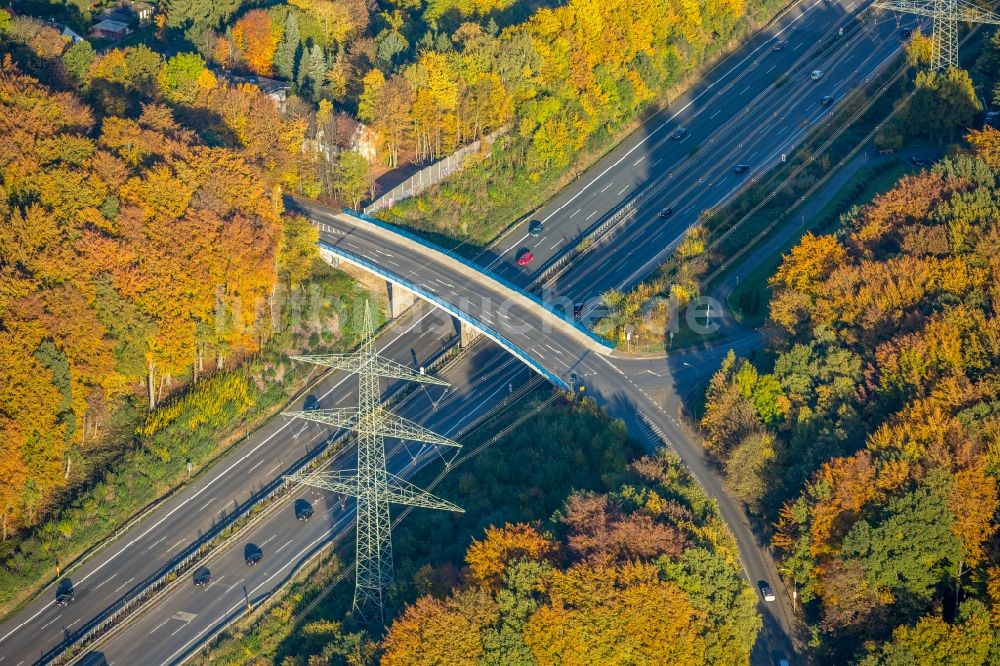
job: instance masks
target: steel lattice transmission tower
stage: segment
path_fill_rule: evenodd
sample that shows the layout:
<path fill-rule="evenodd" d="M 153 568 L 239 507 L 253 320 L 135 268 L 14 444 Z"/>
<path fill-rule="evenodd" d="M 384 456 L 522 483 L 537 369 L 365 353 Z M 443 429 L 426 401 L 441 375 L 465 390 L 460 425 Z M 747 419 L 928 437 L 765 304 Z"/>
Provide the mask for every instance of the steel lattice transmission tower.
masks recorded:
<path fill-rule="evenodd" d="M 458 448 L 459 444 L 386 410 L 380 402 L 380 377 L 448 386 L 447 382 L 416 372 L 401 364 L 378 355 L 375 349 L 371 314 L 366 303 L 363 322 L 364 340 L 355 354 L 296 356 L 291 358 L 357 374 L 359 378 L 359 403 L 357 409 L 349 408 L 287 412 L 283 414 L 357 432 L 357 469 L 327 472 L 298 472 L 284 477 L 289 481 L 320 488 L 357 498 L 356 519 L 356 579 L 354 609 L 371 620 L 370 612 L 376 611 L 381 620 L 385 592 L 393 579 L 393 566 L 389 502 L 461 512 L 460 508 L 417 487 L 386 470 L 384 438 L 402 439 Z"/>
<path fill-rule="evenodd" d="M 926 16 L 933 19 L 932 42 L 932 68 L 939 70 L 946 70 L 950 67 L 958 67 L 958 22 L 963 22 L 1000 25 L 1000 15 L 976 6 L 965 0 L 877 0 L 873 6 L 877 8 Z"/>

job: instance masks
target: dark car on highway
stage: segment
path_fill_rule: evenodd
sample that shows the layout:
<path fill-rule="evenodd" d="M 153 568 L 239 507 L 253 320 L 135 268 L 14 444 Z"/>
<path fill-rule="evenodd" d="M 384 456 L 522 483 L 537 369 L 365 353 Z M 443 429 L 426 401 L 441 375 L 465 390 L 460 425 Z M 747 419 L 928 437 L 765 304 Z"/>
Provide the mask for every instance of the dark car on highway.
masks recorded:
<path fill-rule="evenodd" d="M 294 508 L 296 519 L 300 521 L 307 521 L 312 517 L 314 510 L 311 504 L 307 500 L 301 499 L 295 499 Z"/>
<path fill-rule="evenodd" d="M 673 213 L 673 209 L 671 208 L 666 208 L 662 210 L 661 210 L 658 215 L 662 218 L 669 218 Z"/>
<path fill-rule="evenodd" d="M 822 97 L 821 102 L 822 106 L 828 106 L 832 104 L 834 100 L 834 98 L 830 95 Z"/>
<path fill-rule="evenodd" d="M 56 601 L 60 606 L 65 607 L 75 600 L 73 584 L 69 579 L 62 579 L 59 584 L 56 591 Z"/>
<path fill-rule="evenodd" d="M 537 220 L 532 220 L 529 224 L 529 234 L 533 237 L 537 237 L 541 234 L 544 229 L 543 223 Z"/>
<path fill-rule="evenodd" d="M 682 128 L 678 128 L 672 133 L 671 138 L 675 140 L 679 140 L 684 138 L 688 133 L 686 129 Z"/>
<path fill-rule="evenodd" d="M 745 164 L 738 164 L 733 169 L 734 173 L 739 174 L 743 174 L 749 169 L 749 165 Z"/>
<path fill-rule="evenodd" d="M 781 41 L 777 41 L 772 47 L 772 51 L 777 52 L 783 51 L 785 47 L 788 42 Z"/>
<path fill-rule="evenodd" d="M 210 570 L 204 566 L 195 571 L 192 577 L 194 585 L 200 587 L 206 587 L 211 583 L 212 577 Z"/>
<path fill-rule="evenodd" d="M 254 543 L 249 543 L 245 545 L 244 554 L 244 558 L 247 566 L 253 566 L 262 559 L 263 555 L 262 549 Z"/>

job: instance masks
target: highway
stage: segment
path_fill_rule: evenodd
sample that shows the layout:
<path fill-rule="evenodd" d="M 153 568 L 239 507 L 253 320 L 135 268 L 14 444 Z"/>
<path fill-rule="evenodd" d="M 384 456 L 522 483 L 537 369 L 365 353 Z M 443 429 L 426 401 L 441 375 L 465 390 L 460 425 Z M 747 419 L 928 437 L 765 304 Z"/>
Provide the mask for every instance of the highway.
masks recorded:
<path fill-rule="evenodd" d="M 274 588 L 289 578 L 308 557 L 332 539 L 353 533 L 354 502 L 333 494 L 305 488 L 287 500 L 277 517 L 263 521 L 208 565 L 213 581 L 205 588 L 184 584 L 141 617 L 139 621 L 101 646 L 100 651 L 83 659 L 82 664 L 172 664 L 191 654 L 227 620 L 246 609 L 248 601 L 255 605 L 266 599 Z M 492 345 L 481 345 L 469 358 L 478 358 L 481 364 L 458 363 L 441 376 L 453 383 L 451 387 L 428 386 L 409 394 L 394 411 L 448 436 L 455 436 L 487 406 L 491 407 L 509 393 L 511 383 L 522 385 L 530 373 L 522 364 Z M 426 463 L 433 469 L 443 467 L 442 459 L 432 447 L 387 440 L 387 463 L 392 472 L 407 477 Z M 264 558 L 252 568 L 244 564 L 243 551 L 248 542 L 262 547 Z M 316 511 L 309 521 L 295 520 L 293 499 L 305 499 Z M 354 467 L 352 446 L 338 454 L 334 464 Z M 318 434 L 324 430 L 313 423 L 305 427 Z M 348 381 L 356 395 L 356 379 Z M 295 427 L 302 427 L 306 422 L 296 421 Z M 452 451 L 440 452 L 449 458 Z"/>
<path fill-rule="evenodd" d="M 804 1 L 794 5 L 777 23 L 717 66 L 703 84 L 650 121 L 536 214 L 545 224 L 545 233 L 534 239 L 519 229 L 505 237 L 488 263 L 508 279 L 525 286 L 539 268 L 595 222 L 627 200 L 670 163 L 681 167 L 662 192 L 644 200 L 642 213 L 616 237 L 615 248 L 628 248 L 628 255 L 608 247 L 588 256 L 589 265 L 573 268 L 557 283 L 557 292 L 577 300 L 623 283 L 678 237 L 697 214 L 695 209 L 726 196 L 740 183 L 729 171 L 735 158 L 758 170 L 768 167 L 776 152 L 801 136 L 797 109 L 782 107 L 780 99 L 802 88 L 800 103 L 841 90 L 874 69 L 898 46 L 894 24 L 883 21 L 865 35 L 852 33 L 842 48 L 833 48 L 805 63 L 799 55 L 830 37 L 859 5 Z M 169 499 L 82 566 L 70 573 L 77 599 L 66 609 L 54 604 L 54 585 L 0 625 L 0 666 L 34 663 L 71 640 L 120 600 L 144 588 L 236 510 L 253 502 L 258 492 L 315 450 L 329 433 L 279 418 L 272 420 L 178 494 Z M 237 602 L 245 584 L 249 595 L 266 596 L 319 542 L 320 534 L 347 519 L 335 512 L 323 526 L 318 513 L 306 527 L 287 513 L 262 522 L 260 542 L 268 540 L 263 563 L 248 571 L 239 556 L 215 574 L 215 597 L 193 587 L 148 615 L 163 622 L 167 607 L 183 614 L 151 633 L 137 633 L 145 618 L 102 648 L 109 661 L 124 663 L 171 663 L 183 656 L 166 649 L 188 645 L 188 652 L 211 635 L 212 621 Z M 635 407 L 660 427 L 675 447 L 688 445 L 692 462 L 701 457 L 694 437 L 685 431 L 676 415 L 679 403 L 672 385 L 700 377 L 719 359 L 717 352 L 705 352 L 704 365 L 676 366 L 676 358 L 649 362 L 605 358 L 569 335 L 547 333 L 528 345 L 541 361 L 569 380 L 572 373 L 603 399 L 613 414 L 635 422 Z M 511 381 L 527 372 L 493 345 L 479 345 L 453 368 L 454 401 L 439 406 L 425 423 L 448 435 L 495 405 Z M 383 353 L 412 367 L 424 362 L 455 334 L 452 320 L 420 305 L 379 339 Z M 334 374 L 314 389 L 324 408 L 347 405 L 355 390 L 343 376 Z M 517 318 L 529 329 L 540 322 L 529 309 L 512 306 L 508 312 L 489 313 L 497 327 L 508 328 L 503 316 Z M 511 262 L 513 252 L 529 246 L 537 257 L 526 272 Z M 650 213 L 674 200 L 681 201 L 667 226 Z M 495 381 L 469 385 L 478 376 L 506 363 L 511 378 L 491 375 Z M 780 71 L 798 62 L 786 84 L 767 91 Z M 290 563 L 281 568 L 267 558 L 273 543 L 284 547 L 279 556 Z M 666 137 L 679 122 L 689 130 L 688 138 L 677 142 Z M 828 72 L 816 85 L 799 79 L 815 67 Z M 128 644 L 143 645 L 145 660 L 129 662 Z M 766 577 L 766 563 L 746 563 L 749 575 Z M 752 156 L 748 144 L 759 131 L 769 137 Z M 726 516 L 738 537 L 743 518 L 739 510 Z M 691 177 L 707 173 L 710 188 L 692 188 Z M 706 467 L 698 476 L 713 495 L 713 476 Z M 782 52 L 770 51 L 775 35 L 789 43 Z M 783 110 L 778 116 L 762 116 L 763 110 Z M 447 270 L 434 277 L 453 282 Z M 742 149 L 737 138 L 749 133 Z M 226 592 L 238 579 L 242 584 Z"/>
<path fill-rule="evenodd" d="M 529 217 L 543 223 L 543 234 L 533 238 L 528 232 L 529 219 L 504 237 L 482 262 L 501 277 L 525 287 L 562 251 L 645 188 L 653 185 L 652 194 L 643 198 L 635 218 L 612 239 L 616 250 L 608 248 L 605 260 L 591 260 L 549 286 L 553 293 L 584 301 L 597 297 L 602 289 L 633 284 L 653 270 L 683 231 L 696 222 L 702 211 L 718 207 L 746 183 L 779 164 L 816 124 L 824 122 L 835 108 L 821 104 L 826 95 L 839 102 L 853 86 L 870 76 L 900 48 L 899 27 L 916 28 L 918 20 L 909 18 L 898 24 L 892 15 L 873 15 L 859 22 L 862 2 L 829 3 L 822 0 L 808 0 L 790 7 L 784 21 L 754 37 L 744 48 L 718 65 L 688 93 L 644 123 L 640 129 Z M 529 266 L 517 266 L 515 259 L 525 249 L 535 255 Z M 679 140 L 670 137 L 680 127 L 688 132 Z M 740 175 L 733 171 L 737 164 L 747 164 L 748 170 Z M 815 82 L 809 76 L 817 68 L 824 74 Z M 669 219 L 658 216 L 665 208 L 673 211 Z M 776 42 L 785 42 L 782 51 L 771 50 Z"/>
<path fill-rule="evenodd" d="M 137 593 L 217 530 L 235 512 L 244 510 L 259 497 L 261 490 L 276 482 L 289 469 L 314 454 L 330 433 L 314 425 L 277 418 L 266 423 L 243 443 L 181 491 L 170 498 L 91 559 L 66 575 L 74 587 L 75 601 L 65 609 L 55 603 L 55 584 L 0 625 L 0 666 L 34 663 L 61 646 L 66 638 L 72 640 L 116 603 Z M 452 319 L 427 306 L 419 306 L 397 321 L 378 339 L 379 352 L 413 368 L 423 365 L 456 336 Z M 357 386 L 341 373 L 332 373 L 290 408 L 299 410 L 309 395 L 319 399 L 321 407 L 345 406 L 356 402 Z M 491 409 L 498 399 L 488 391 L 464 394 L 456 390 L 453 395 L 466 395 L 467 399 L 460 402 L 456 429 Z M 456 370 L 455 379 L 459 387 L 489 370 L 482 359 L 470 358 Z M 511 376 L 504 385 L 529 373 L 520 363 L 507 364 Z"/>
<path fill-rule="evenodd" d="M 752 586 L 764 580 L 776 589 L 781 584 L 743 512 L 740 503 L 728 493 L 705 455 L 698 436 L 685 426 L 680 414 L 682 401 L 677 388 L 686 385 L 682 369 L 687 370 L 687 386 L 691 386 L 691 372 L 699 379 L 707 378 L 731 344 L 719 346 L 699 356 L 675 355 L 655 357 L 632 356 L 609 350 L 585 336 L 555 312 L 538 305 L 525 295 L 518 295 L 484 271 L 477 271 L 443 253 L 421 244 L 380 225 L 313 206 L 309 213 L 321 226 L 321 241 L 338 252 L 392 267 L 393 278 L 423 286 L 424 293 L 457 305 L 473 320 L 503 334 L 503 344 L 520 356 L 539 362 L 547 372 L 596 399 L 613 416 L 622 418 L 634 433 L 651 427 L 669 443 L 711 497 L 717 501 L 720 513 L 735 536 L 745 574 Z M 769 658 L 776 659 L 792 654 L 789 617 L 780 603 L 760 604 L 765 621 Z M 760 343 L 752 333 L 741 340 L 744 352 Z"/>

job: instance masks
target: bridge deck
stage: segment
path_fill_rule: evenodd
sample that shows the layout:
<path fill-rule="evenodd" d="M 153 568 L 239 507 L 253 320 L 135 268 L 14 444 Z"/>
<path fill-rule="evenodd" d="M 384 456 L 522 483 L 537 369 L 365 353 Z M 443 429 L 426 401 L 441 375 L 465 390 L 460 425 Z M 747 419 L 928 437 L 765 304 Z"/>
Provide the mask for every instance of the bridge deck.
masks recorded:
<path fill-rule="evenodd" d="M 613 351 L 613 346 L 562 315 L 558 310 L 481 268 L 412 236 L 371 219 L 346 213 L 320 212 L 313 210 L 312 214 L 321 225 L 320 244 L 321 250 L 361 267 L 413 292 L 490 337 L 514 355 L 558 386 L 567 388 L 569 376 L 592 354 L 606 355 Z"/>

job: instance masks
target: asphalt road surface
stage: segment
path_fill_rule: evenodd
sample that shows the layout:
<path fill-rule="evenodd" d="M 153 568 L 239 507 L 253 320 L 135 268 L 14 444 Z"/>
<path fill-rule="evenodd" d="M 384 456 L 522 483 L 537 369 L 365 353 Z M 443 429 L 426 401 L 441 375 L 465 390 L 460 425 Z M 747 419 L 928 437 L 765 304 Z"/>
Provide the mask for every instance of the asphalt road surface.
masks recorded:
<path fill-rule="evenodd" d="M 239 446 L 176 495 L 168 499 L 88 561 L 65 576 L 72 584 L 76 601 L 64 608 L 55 603 L 55 584 L 0 625 L 0 666 L 34 663 L 77 636 L 116 603 L 137 593 L 224 525 L 228 517 L 252 504 L 263 490 L 296 465 L 314 454 L 331 433 L 312 425 L 277 417 L 264 425 Z M 392 325 L 376 342 L 381 353 L 415 369 L 425 364 L 456 336 L 453 319 L 423 304 Z M 356 404 L 357 387 L 350 377 L 338 372 L 330 375 L 290 408 L 299 410 L 310 396 L 319 400 L 319 406 L 331 408 Z M 498 399 L 489 392 L 477 392 L 462 403 L 454 424 L 456 429 L 492 408 Z M 456 369 L 456 384 L 461 385 L 488 369 L 489 359 L 471 357 Z M 519 364 L 510 363 L 511 374 L 523 377 L 528 371 Z"/>
<path fill-rule="evenodd" d="M 537 238 L 528 233 L 529 219 L 505 236 L 481 262 L 500 276 L 524 287 L 561 252 L 646 187 L 658 182 L 652 195 L 644 197 L 634 220 L 614 238 L 614 247 L 560 279 L 552 288 L 558 293 L 571 293 L 581 299 L 599 294 L 598 287 L 629 285 L 648 274 L 662 259 L 667 248 L 706 210 L 719 206 L 744 184 L 778 165 L 810 131 L 832 113 L 835 105 L 823 106 L 822 97 L 831 96 L 837 102 L 889 60 L 900 47 L 900 27 L 914 28 L 919 21 L 878 13 L 859 21 L 859 12 L 869 3 L 809 0 L 793 5 L 782 18 L 716 67 L 688 93 L 644 123 L 642 127 L 533 214 L 529 220 L 543 222 L 543 231 Z M 517 255 L 527 249 L 535 256 L 528 266 L 516 266 Z M 818 82 L 810 78 L 814 69 L 823 72 Z M 671 138 L 679 128 L 687 131 L 680 139 Z M 659 212 L 672 209 L 670 218 L 659 217 Z M 735 166 L 747 165 L 744 173 L 734 173 Z M 785 45 L 779 52 L 772 49 L 779 41 Z"/>
<path fill-rule="evenodd" d="M 848 39 L 804 60 L 802 54 L 831 39 L 863 3 L 806 2 L 795 4 L 771 28 L 724 61 L 688 95 L 657 116 L 536 214 L 546 230 L 537 239 L 515 229 L 487 262 L 506 277 L 525 285 L 533 275 L 512 264 L 512 255 L 521 247 L 530 247 L 537 257 L 528 268 L 536 270 L 575 238 L 672 165 L 676 168 L 662 192 L 645 199 L 641 215 L 617 236 L 614 247 L 590 254 L 587 266 L 573 267 L 556 288 L 575 299 L 624 283 L 679 236 L 701 208 L 713 205 L 740 184 L 731 164 L 748 163 L 752 170 L 772 167 L 775 155 L 802 137 L 802 118 L 821 119 L 823 108 L 808 109 L 825 94 L 837 94 L 867 76 L 898 47 L 894 19 L 849 31 Z M 314 451 L 330 433 L 276 418 L 249 437 L 247 441 L 69 575 L 77 599 L 66 609 L 55 604 L 55 585 L 0 625 L 0 666 L 34 663 L 71 640 L 110 608 L 147 585 L 283 473 Z M 659 367 L 630 368 L 622 375 L 591 350 L 572 361 L 559 336 L 538 340 L 537 354 L 568 378 L 570 372 L 605 399 L 613 414 L 635 421 L 636 406 L 663 431 L 676 447 L 694 441 L 675 418 L 679 401 L 671 387 L 719 362 L 716 354 L 683 366 L 662 359 Z M 212 621 L 233 604 L 239 585 L 208 609 L 198 607 L 217 595 L 195 595 L 177 620 L 164 617 L 166 602 L 148 617 L 168 622 L 153 633 L 140 634 L 136 624 L 104 648 L 109 661 L 128 662 L 127 644 L 142 645 L 143 663 L 171 663 L 179 646 L 195 647 L 211 635 Z M 248 596 L 264 596 L 289 574 L 319 538 L 320 512 L 305 526 L 282 514 L 260 524 L 266 559 L 250 570 L 216 572 L 214 590 L 220 592 L 244 578 Z M 446 435 L 496 404 L 511 381 L 498 379 L 492 392 L 481 381 L 470 387 L 476 373 L 504 364 L 505 354 L 492 345 L 482 345 L 456 365 L 455 387 L 464 386 L 469 398 L 437 406 L 432 426 Z M 410 315 L 421 323 L 406 319 L 379 340 L 387 355 L 416 368 L 454 336 L 454 322 L 421 305 Z M 344 376 L 335 373 L 314 389 L 323 407 L 349 406 L 355 388 Z M 679 202 L 667 225 L 652 213 L 673 201 Z M 767 579 L 766 566 L 745 563 L 749 576 Z M 279 568 L 267 555 L 279 546 L 286 565 Z M 689 130 L 684 140 L 668 139 L 677 124 Z M 725 516 L 736 533 L 743 523 L 741 514 Z M 331 527 L 346 519 L 330 515 L 323 526 L 329 538 Z M 816 67 L 825 71 L 819 82 L 811 82 L 807 73 Z M 770 87 L 784 69 L 790 75 L 784 86 Z M 782 51 L 770 50 L 776 38 L 788 43 Z M 510 364 L 511 377 L 526 372 L 517 364 Z M 777 127 L 764 141 L 754 142 L 755 135 L 768 132 Z M 245 568 L 240 555 L 234 563 Z"/>
<path fill-rule="evenodd" d="M 209 564 L 211 583 L 203 588 L 190 583 L 180 586 L 127 629 L 101 646 L 99 651 L 81 662 L 95 666 L 103 660 L 110 664 L 173 664 L 191 654 L 232 617 L 245 611 L 248 603 L 259 604 L 280 584 L 289 578 L 308 557 L 332 539 L 353 533 L 354 501 L 325 491 L 305 488 L 286 500 L 276 515 L 263 521 Z M 470 422 L 508 395 L 511 384 L 520 385 L 531 373 L 524 365 L 493 345 L 480 345 L 468 358 L 478 360 L 475 365 L 462 361 L 440 376 L 452 383 L 450 387 L 428 386 L 409 394 L 393 411 L 453 438 Z M 441 467 L 452 451 L 438 451 L 426 445 L 387 440 L 387 465 L 393 473 L 406 477 L 424 465 Z M 308 501 L 315 511 L 309 521 L 295 520 L 294 501 Z M 249 543 L 261 547 L 263 558 L 253 566 L 246 566 L 243 553 Z M 355 466 L 353 446 L 339 453 L 334 464 L 348 469 Z M 327 430 L 314 423 L 297 421 L 292 425 L 320 437 Z M 354 378 L 348 381 L 355 393 L 357 384 Z"/>

